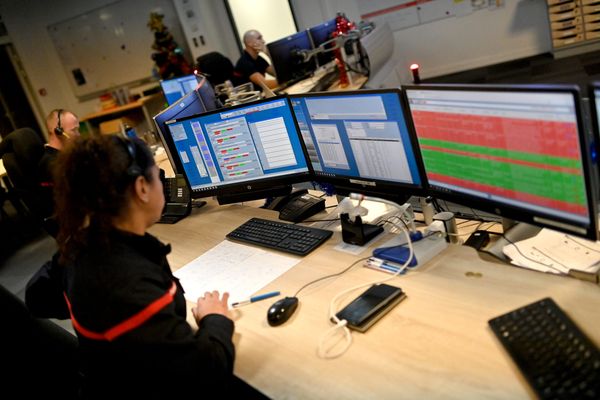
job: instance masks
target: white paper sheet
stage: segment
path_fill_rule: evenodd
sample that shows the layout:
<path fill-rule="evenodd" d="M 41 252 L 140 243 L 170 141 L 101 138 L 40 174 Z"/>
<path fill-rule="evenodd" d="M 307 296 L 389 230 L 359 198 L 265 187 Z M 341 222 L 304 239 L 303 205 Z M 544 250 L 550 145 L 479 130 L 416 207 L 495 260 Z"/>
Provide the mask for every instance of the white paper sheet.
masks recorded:
<path fill-rule="evenodd" d="M 194 302 L 207 291 L 218 290 L 222 293 L 226 291 L 230 293 L 229 304 L 247 299 L 299 262 L 300 258 L 291 257 L 262 249 L 232 242 L 226 240 L 222 242 L 175 272 L 174 275 L 179 278 L 184 289 L 186 299 Z"/>
<path fill-rule="evenodd" d="M 512 259 L 512 263 L 524 267 L 545 272 L 566 274 L 571 270 L 576 270 L 588 272 L 595 272 L 599 270 L 600 254 L 600 242 L 591 241 L 543 228 L 535 237 L 514 243 L 517 247 L 511 244 L 507 245 L 503 248 L 504 254 Z"/>

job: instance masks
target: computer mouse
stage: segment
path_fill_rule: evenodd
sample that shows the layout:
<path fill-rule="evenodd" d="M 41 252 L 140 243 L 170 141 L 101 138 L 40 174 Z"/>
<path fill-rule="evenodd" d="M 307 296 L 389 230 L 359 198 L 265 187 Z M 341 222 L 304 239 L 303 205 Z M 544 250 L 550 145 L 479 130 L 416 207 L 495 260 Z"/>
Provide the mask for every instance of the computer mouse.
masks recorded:
<path fill-rule="evenodd" d="M 286 297 L 275 302 L 268 310 L 267 316 L 267 320 L 270 326 L 278 326 L 286 322 L 293 314 L 297 308 L 299 301 L 297 297 Z"/>

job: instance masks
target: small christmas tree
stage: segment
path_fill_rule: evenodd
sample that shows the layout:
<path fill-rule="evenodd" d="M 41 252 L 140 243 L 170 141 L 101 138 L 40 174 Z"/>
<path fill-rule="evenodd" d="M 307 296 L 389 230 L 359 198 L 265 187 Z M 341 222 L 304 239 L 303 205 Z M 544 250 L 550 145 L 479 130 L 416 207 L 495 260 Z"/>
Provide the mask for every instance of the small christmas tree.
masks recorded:
<path fill-rule="evenodd" d="M 178 45 L 169 31 L 163 22 L 164 15 L 153 12 L 150 15 L 150 19 L 147 25 L 154 34 L 155 41 L 152 47 L 155 51 L 151 56 L 156 65 L 156 69 L 158 76 L 162 79 L 168 79 L 193 73 L 192 69 L 187 61 L 184 57 L 183 51 Z"/>

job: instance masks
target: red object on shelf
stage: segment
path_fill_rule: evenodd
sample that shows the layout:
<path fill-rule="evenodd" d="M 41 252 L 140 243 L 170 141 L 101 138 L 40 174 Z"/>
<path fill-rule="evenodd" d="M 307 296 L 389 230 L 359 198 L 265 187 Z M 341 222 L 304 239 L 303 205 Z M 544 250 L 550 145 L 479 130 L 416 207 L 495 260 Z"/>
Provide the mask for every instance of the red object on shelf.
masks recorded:
<path fill-rule="evenodd" d="M 347 87 L 349 84 L 349 80 L 344 60 L 342 54 L 341 48 L 337 48 L 334 52 L 337 66 L 339 71 L 339 75 L 340 87 Z M 336 37 L 345 34 L 349 31 L 355 29 L 355 24 L 347 19 L 343 13 L 338 13 L 336 20 L 336 29 L 331 36 Z"/>

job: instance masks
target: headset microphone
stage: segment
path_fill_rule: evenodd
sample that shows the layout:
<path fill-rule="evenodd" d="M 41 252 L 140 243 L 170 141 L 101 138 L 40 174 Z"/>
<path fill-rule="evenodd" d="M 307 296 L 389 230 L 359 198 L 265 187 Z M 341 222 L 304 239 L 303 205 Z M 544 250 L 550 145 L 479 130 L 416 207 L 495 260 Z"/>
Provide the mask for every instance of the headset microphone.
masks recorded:
<path fill-rule="evenodd" d="M 63 109 L 58 109 L 57 114 L 57 125 L 54 129 L 54 133 L 58 136 L 64 135 L 67 139 L 70 139 L 70 137 L 64 130 L 61 124 L 61 114 L 63 113 Z"/>

